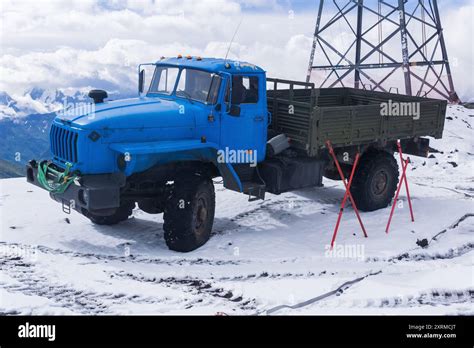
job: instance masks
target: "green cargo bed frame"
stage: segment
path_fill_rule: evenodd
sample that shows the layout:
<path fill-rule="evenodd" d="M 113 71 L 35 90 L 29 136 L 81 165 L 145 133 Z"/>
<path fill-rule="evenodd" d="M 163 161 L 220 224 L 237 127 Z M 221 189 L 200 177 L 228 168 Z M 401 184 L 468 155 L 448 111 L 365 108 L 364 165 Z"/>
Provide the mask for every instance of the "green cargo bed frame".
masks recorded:
<path fill-rule="evenodd" d="M 426 136 L 441 138 L 444 126 L 447 105 L 447 101 L 434 99 L 350 88 L 328 88 L 318 89 L 311 83 L 269 78 L 267 78 L 267 95 L 268 109 L 272 116 L 272 121 L 269 128 L 278 133 L 284 133 L 290 138 L 292 147 L 304 151 L 310 157 L 318 156 L 319 150 L 324 148 L 326 141 L 330 140 L 334 148 L 378 143 L 383 145 L 398 139 L 403 140 Z M 420 116 L 417 120 L 409 116 L 381 116 L 381 103 L 386 103 L 390 100 L 394 102 L 402 102 L 419 103 Z"/>

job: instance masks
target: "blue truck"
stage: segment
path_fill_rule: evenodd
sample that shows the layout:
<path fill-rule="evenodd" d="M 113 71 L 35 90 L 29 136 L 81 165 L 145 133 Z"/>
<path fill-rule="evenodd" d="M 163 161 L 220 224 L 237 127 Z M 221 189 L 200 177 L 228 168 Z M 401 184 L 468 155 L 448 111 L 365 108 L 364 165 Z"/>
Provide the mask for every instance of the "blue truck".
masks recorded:
<path fill-rule="evenodd" d="M 267 192 L 273 194 L 322 185 L 322 178 L 341 179 L 326 145 L 331 141 L 344 174 L 350 173 L 356 153 L 361 155 L 351 190 L 360 210 L 369 211 L 387 207 L 393 198 L 398 181 L 398 165 L 393 155 L 399 139 L 406 154 L 428 156 L 429 140 L 421 136 L 442 137 L 447 101 L 347 88 L 319 89 L 310 83 L 267 78 L 264 70 L 253 64 L 225 59 L 177 56 L 161 59 L 154 63 L 139 65 L 138 71 L 138 94 L 137 98 L 109 101 L 106 90 L 91 90 L 89 95 L 93 101 L 88 108 L 73 108 L 58 113 L 50 129 L 51 160 L 31 160 L 27 166 L 27 181 L 50 192 L 50 197 L 62 204 L 63 211 L 76 210 L 98 225 L 112 225 L 128 219 L 136 207 L 150 214 L 164 214 L 164 239 L 171 250 L 186 252 L 199 248 L 210 238 L 215 212 L 215 195 L 213 179 L 221 177 L 225 188 L 248 195 L 249 200 L 264 199 Z M 418 115 L 394 115 L 381 113 L 383 103 L 406 108 L 418 106 Z M 145 74 L 146 65 L 150 65 L 154 72 L 148 83 Z"/>

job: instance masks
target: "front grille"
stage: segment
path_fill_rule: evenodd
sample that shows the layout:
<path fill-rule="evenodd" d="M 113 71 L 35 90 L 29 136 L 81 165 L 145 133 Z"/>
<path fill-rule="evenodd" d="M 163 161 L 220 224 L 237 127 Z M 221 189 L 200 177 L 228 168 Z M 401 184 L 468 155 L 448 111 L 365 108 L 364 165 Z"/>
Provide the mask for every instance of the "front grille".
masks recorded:
<path fill-rule="evenodd" d="M 52 125 L 50 133 L 50 140 L 51 150 L 54 156 L 61 160 L 68 162 L 74 163 L 78 161 L 77 151 L 78 133 L 75 132 L 69 129 L 67 129 L 54 125 Z"/>

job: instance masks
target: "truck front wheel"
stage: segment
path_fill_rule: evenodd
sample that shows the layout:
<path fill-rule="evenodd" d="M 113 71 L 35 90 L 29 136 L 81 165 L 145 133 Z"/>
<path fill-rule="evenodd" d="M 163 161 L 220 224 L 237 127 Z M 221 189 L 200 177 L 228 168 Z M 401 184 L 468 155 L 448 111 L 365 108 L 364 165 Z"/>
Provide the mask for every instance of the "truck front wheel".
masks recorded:
<path fill-rule="evenodd" d="M 133 209 L 135 206 L 135 202 L 126 202 L 121 205 L 112 215 L 104 216 L 96 215 L 92 213 L 88 212 L 85 215 L 94 223 L 100 225 L 114 225 L 122 221 L 126 221 L 131 214 L 132 216 Z"/>
<path fill-rule="evenodd" d="M 182 252 L 188 252 L 196 249 L 206 243 L 210 237 L 214 218 L 215 206 L 215 196 L 214 187 L 211 179 L 197 176 L 189 176 L 176 179 L 165 207 L 164 216 L 164 236 L 167 246 L 172 250 Z"/>
<path fill-rule="evenodd" d="M 371 151 L 362 156 L 355 174 L 351 188 L 351 192 L 358 208 L 363 211 L 372 211 L 387 207 L 390 203 L 395 193 L 398 182 L 398 165 L 394 157 L 385 151 Z"/>

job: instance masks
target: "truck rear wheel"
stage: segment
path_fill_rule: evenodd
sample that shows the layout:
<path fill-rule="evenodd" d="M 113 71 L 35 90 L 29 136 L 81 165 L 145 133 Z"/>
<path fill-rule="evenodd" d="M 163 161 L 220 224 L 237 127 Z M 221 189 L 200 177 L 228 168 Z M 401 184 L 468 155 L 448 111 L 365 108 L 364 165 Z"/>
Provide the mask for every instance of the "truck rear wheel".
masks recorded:
<path fill-rule="evenodd" d="M 107 216 L 101 216 L 93 214 L 94 213 L 87 212 L 86 216 L 94 223 L 100 225 L 114 225 L 120 222 L 127 220 L 130 215 L 132 215 L 133 209 L 135 206 L 135 202 L 128 202 L 123 204 L 116 210 L 114 214 Z"/>
<path fill-rule="evenodd" d="M 394 157 L 385 151 L 372 151 L 363 155 L 358 165 L 351 188 L 351 192 L 358 208 L 363 211 L 372 211 L 387 207 L 394 196 L 398 182 L 398 165 Z"/>
<path fill-rule="evenodd" d="M 182 252 L 188 252 L 196 249 L 206 243 L 210 237 L 213 224 L 215 208 L 215 196 L 214 187 L 211 179 L 197 176 L 189 176 L 175 180 L 175 181 L 165 208 L 164 215 L 164 236 L 167 246 L 172 250 Z"/>

